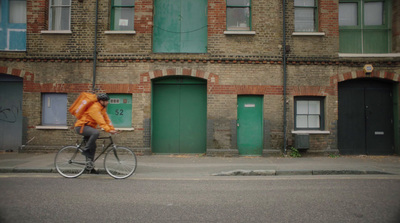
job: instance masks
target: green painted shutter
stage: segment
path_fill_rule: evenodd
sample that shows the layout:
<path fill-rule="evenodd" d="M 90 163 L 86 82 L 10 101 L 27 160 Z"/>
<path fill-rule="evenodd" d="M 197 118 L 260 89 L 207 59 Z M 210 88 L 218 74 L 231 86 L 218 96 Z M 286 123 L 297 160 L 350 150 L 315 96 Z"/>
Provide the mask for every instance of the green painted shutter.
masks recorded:
<path fill-rule="evenodd" d="M 155 0 L 154 5 L 154 22 L 153 51 L 157 53 L 207 53 L 207 0 Z"/>
<path fill-rule="evenodd" d="M 110 99 L 109 103 L 107 107 L 107 113 L 114 126 L 114 127 L 125 128 L 131 128 L 132 126 L 132 95 L 128 94 L 110 94 Z"/>
<path fill-rule="evenodd" d="M 181 15 L 181 47 L 180 52 L 187 53 L 207 53 L 207 0 L 182 0 Z"/>

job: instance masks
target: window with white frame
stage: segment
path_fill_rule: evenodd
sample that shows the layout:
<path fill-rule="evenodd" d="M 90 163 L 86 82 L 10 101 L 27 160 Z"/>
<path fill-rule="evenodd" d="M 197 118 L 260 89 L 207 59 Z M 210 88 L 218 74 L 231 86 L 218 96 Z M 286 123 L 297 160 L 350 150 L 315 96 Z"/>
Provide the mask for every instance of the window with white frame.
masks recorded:
<path fill-rule="evenodd" d="M 226 8 L 226 12 L 227 30 L 230 31 L 250 31 L 251 29 L 251 0 L 227 0 L 226 3 L 227 3 Z"/>
<path fill-rule="evenodd" d="M 49 30 L 70 30 L 71 7 L 71 0 L 50 0 L 49 11 Z"/>
<path fill-rule="evenodd" d="M 134 7 L 135 1 L 133 0 L 112 0 L 111 19 L 111 30 L 120 31 L 133 31 L 134 29 Z"/>
<path fill-rule="evenodd" d="M 295 28 L 295 32 L 316 32 L 317 30 L 318 15 L 317 4 L 316 0 L 294 0 L 294 4 L 295 22 L 294 21 Z"/>
<path fill-rule="evenodd" d="M 324 130 L 324 97 L 295 97 L 295 130 Z"/>
<path fill-rule="evenodd" d="M 66 126 L 67 124 L 67 94 L 51 93 L 46 93 L 42 94 L 42 125 L 45 126 Z"/>

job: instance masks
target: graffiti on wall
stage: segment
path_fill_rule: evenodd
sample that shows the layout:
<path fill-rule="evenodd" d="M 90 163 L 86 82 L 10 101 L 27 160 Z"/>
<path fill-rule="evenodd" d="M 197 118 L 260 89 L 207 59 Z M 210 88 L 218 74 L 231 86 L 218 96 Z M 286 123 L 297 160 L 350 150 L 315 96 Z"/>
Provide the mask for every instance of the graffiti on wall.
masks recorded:
<path fill-rule="evenodd" d="M 20 100 L 19 105 L 1 105 L 0 103 L 0 122 L 13 123 L 17 122 L 17 120 L 21 111 L 21 102 Z"/>

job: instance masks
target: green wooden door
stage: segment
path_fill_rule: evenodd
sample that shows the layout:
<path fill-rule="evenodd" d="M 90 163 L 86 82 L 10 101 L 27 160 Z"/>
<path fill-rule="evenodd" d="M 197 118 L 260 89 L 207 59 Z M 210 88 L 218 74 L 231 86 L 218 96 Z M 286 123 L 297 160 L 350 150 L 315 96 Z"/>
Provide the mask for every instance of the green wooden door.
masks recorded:
<path fill-rule="evenodd" d="M 206 149 L 207 98 L 206 85 L 205 80 L 185 77 L 171 77 L 153 81 L 152 128 L 152 151 L 155 153 L 205 153 Z"/>
<path fill-rule="evenodd" d="M 153 51 L 157 53 L 207 53 L 207 0 L 154 0 L 154 22 Z"/>
<path fill-rule="evenodd" d="M 262 155 L 263 145 L 263 96 L 250 96 L 244 95 L 242 96 L 238 96 L 238 104 L 237 137 L 237 143 L 240 156 L 241 155 Z"/>

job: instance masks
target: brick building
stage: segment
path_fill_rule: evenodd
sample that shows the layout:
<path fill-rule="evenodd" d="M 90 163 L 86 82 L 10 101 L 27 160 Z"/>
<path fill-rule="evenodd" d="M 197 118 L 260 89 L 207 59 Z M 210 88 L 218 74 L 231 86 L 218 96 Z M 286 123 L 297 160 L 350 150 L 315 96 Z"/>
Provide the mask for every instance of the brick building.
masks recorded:
<path fill-rule="evenodd" d="M 108 92 L 112 98 L 108 111 L 113 123 L 123 132 L 117 138 L 118 144 L 130 147 L 141 153 L 205 153 L 209 155 L 274 155 L 285 153 L 292 147 L 306 149 L 307 153 L 376 154 L 400 154 L 399 90 L 400 72 L 400 2 L 393 0 L 258 0 L 73 0 L 1 0 L 0 55 L 0 149 L 51 150 L 76 141 L 79 137 L 71 129 L 76 119 L 66 111 L 81 91 Z"/>

